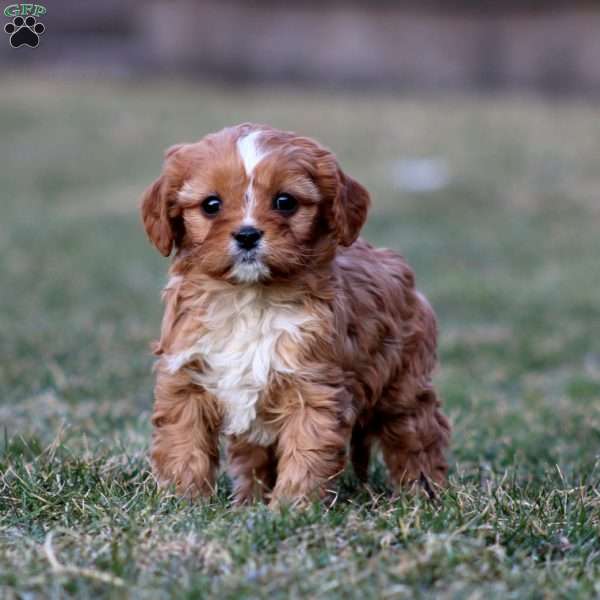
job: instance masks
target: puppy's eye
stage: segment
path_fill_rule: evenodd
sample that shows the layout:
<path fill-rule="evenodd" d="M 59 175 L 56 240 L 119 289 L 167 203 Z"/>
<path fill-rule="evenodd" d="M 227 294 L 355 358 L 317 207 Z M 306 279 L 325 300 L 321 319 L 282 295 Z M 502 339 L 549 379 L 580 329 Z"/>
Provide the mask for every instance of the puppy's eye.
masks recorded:
<path fill-rule="evenodd" d="M 201 208 L 205 215 L 211 217 L 215 216 L 219 212 L 221 208 L 222 202 L 218 197 L 213 195 L 206 198 L 201 204 Z"/>
<path fill-rule="evenodd" d="M 293 214 L 296 210 L 298 206 L 298 202 L 294 197 L 289 194 L 283 193 L 276 195 L 273 199 L 272 205 L 272 209 L 285 215 L 289 215 Z"/>

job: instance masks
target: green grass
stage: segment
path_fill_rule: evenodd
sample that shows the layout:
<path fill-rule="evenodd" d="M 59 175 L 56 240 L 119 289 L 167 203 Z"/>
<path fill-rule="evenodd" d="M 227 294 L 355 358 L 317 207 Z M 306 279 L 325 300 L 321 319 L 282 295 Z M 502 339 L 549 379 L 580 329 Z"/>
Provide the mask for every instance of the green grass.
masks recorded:
<path fill-rule="evenodd" d="M 3 79 L 0 88 L 0 464 L 0 598 L 284 598 L 584 598 L 600 596 L 600 169 L 600 109 L 582 104 L 545 104 L 532 99 L 404 99 L 264 89 L 222 89 L 190 85 L 51 82 Z M 421 498 L 391 498 L 380 463 L 374 466 L 369 489 L 360 489 L 350 474 L 345 474 L 335 506 L 272 514 L 263 507 L 232 509 L 226 477 L 220 479 L 218 498 L 204 505 L 191 505 L 155 488 L 147 463 L 152 380 L 149 342 L 157 336 L 161 311 L 159 294 L 168 264 L 146 242 L 137 217 L 137 198 L 158 172 L 164 147 L 246 119 L 267 122 L 317 137 L 336 150 L 344 167 L 370 188 L 376 201 L 365 234 L 372 242 L 401 250 L 416 269 L 419 285 L 430 297 L 441 320 L 441 366 L 436 379 L 454 423 L 451 484 L 435 505 Z M 395 190 L 390 175 L 392 158 L 439 156 L 448 160 L 452 181 L 442 191 L 416 194 Z"/>

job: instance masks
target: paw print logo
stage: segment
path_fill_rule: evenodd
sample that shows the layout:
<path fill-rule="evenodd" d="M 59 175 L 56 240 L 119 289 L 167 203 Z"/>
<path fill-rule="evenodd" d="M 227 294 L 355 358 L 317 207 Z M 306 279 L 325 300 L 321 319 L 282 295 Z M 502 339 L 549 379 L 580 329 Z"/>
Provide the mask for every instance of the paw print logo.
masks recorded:
<path fill-rule="evenodd" d="M 36 17 L 29 16 L 24 19 L 20 16 L 16 16 L 11 22 L 6 24 L 4 28 L 5 32 L 10 35 L 10 45 L 15 48 L 24 45 L 34 48 L 38 46 L 39 42 L 39 36 L 43 34 L 45 30 L 45 26 L 41 23 L 36 21 Z"/>

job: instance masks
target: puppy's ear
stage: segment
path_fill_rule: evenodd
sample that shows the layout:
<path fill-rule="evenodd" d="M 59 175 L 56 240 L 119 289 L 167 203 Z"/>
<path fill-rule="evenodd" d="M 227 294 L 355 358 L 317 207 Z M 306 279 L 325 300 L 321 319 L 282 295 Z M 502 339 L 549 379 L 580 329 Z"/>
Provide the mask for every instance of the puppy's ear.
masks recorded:
<path fill-rule="evenodd" d="M 168 200 L 166 196 L 165 183 L 164 176 L 160 176 L 146 191 L 142 199 L 141 211 L 143 223 L 148 237 L 163 256 L 168 256 L 171 252 L 174 239 L 173 232 L 168 213 Z"/>
<path fill-rule="evenodd" d="M 365 222 L 370 204 L 370 196 L 366 189 L 351 177 L 347 175 L 338 167 L 337 172 L 337 188 L 331 209 L 332 224 L 340 246 L 350 246 L 355 242 L 359 235 L 361 229 Z"/>
<path fill-rule="evenodd" d="M 163 256 L 169 256 L 173 247 L 175 236 L 171 216 L 169 213 L 171 208 L 167 181 L 163 174 L 147 189 L 142 198 L 141 211 L 143 223 L 148 237 Z M 185 145 L 179 144 L 170 147 L 165 153 L 166 160 L 173 155 Z"/>

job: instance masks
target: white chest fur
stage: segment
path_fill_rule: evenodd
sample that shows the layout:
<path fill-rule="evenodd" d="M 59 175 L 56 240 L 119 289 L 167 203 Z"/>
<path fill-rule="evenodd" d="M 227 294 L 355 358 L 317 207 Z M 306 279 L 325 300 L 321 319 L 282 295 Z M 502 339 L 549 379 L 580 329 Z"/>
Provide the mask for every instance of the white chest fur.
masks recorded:
<path fill-rule="evenodd" d="M 270 444 L 270 435 L 256 419 L 257 406 L 273 372 L 285 373 L 292 372 L 296 366 L 294 353 L 281 350 L 286 346 L 282 343 L 286 337 L 297 346 L 302 341 L 303 327 L 313 318 L 301 306 L 273 300 L 262 289 L 251 286 L 232 286 L 228 290 L 207 300 L 202 320 L 202 333 L 191 347 L 177 354 L 166 357 L 168 369 L 173 373 L 195 358 L 201 358 L 205 366 L 204 371 L 193 374 L 193 378 L 222 403 L 225 415 L 224 430 L 226 434 L 248 434 L 255 443 Z"/>

